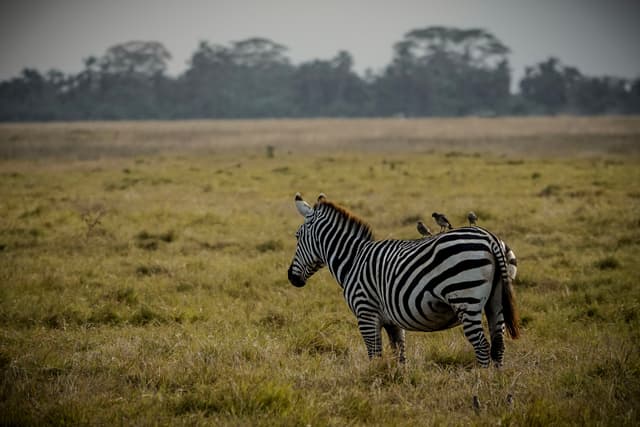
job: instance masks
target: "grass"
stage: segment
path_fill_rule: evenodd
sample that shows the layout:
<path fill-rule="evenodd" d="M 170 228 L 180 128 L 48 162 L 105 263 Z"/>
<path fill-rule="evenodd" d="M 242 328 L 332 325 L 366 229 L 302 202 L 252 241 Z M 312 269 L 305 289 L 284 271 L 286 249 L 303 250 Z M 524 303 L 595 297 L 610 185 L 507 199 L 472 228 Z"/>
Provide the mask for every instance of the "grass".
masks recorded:
<path fill-rule="evenodd" d="M 636 118 L 559 118 L 547 119 L 353 120 L 0 125 L 0 425 L 176 425 L 533 425 L 638 425 L 640 418 L 636 403 L 640 394 L 640 295 L 636 265 L 640 247 L 640 121 Z M 439 333 L 407 333 L 407 366 L 399 367 L 389 356 L 369 363 L 355 321 L 331 275 L 319 271 L 302 290 L 288 284 L 286 272 L 295 248 L 294 233 L 301 220 L 292 202 L 296 190 L 312 200 L 322 191 L 370 223 L 378 238 L 416 238 L 415 221 L 422 218 L 432 229 L 431 211 L 444 211 L 455 226 L 465 224 L 468 210 L 477 212 L 480 224 L 498 233 L 518 255 L 517 297 L 524 325 L 523 339 L 507 342 L 503 371 L 475 369 L 473 351 L 459 328 Z M 482 406 L 477 413 L 471 404 L 476 393 Z"/>

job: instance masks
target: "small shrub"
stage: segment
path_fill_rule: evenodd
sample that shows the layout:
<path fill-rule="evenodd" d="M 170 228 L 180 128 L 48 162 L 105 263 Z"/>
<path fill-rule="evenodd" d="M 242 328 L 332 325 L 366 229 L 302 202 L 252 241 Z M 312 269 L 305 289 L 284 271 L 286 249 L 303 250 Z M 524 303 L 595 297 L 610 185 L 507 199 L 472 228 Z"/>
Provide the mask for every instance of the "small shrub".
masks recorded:
<path fill-rule="evenodd" d="M 275 156 L 275 147 L 271 145 L 268 145 L 266 148 L 266 157 L 269 158 L 274 158 Z"/>
<path fill-rule="evenodd" d="M 127 287 L 125 288 L 117 289 L 110 295 L 119 303 L 123 303 L 127 305 L 133 305 L 137 303 L 137 297 L 135 291 L 132 287 Z"/>
<path fill-rule="evenodd" d="M 620 267 L 620 263 L 616 258 L 612 256 L 608 256 L 599 260 L 595 263 L 595 266 L 601 270 L 609 270 L 616 269 Z"/>
<path fill-rule="evenodd" d="M 107 304 L 93 311 L 89 317 L 88 322 L 92 324 L 97 324 L 116 325 L 122 322 L 122 318 L 121 317 L 112 304 Z"/>
<path fill-rule="evenodd" d="M 590 305 L 586 307 L 577 311 L 577 312 L 570 316 L 571 321 L 580 321 L 588 319 L 593 320 L 604 320 L 604 316 L 600 312 L 599 307 L 594 305 Z"/>
<path fill-rule="evenodd" d="M 149 306 L 143 305 L 134 313 L 130 320 L 131 324 L 138 326 L 142 326 L 146 325 L 150 323 L 159 324 L 165 323 L 167 319 L 162 314 L 152 310 Z"/>
<path fill-rule="evenodd" d="M 139 276 L 150 276 L 162 274 L 167 274 L 170 272 L 167 268 L 157 265 L 141 265 L 136 268 L 136 274 Z"/>
<path fill-rule="evenodd" d="M 321 326 L 316 329 L 306 329 L 298 333 L 295 336 L 291 349 L 295 354 L 303 354 L 305 353 L 314 355 L 319 354 L 334 354 L 340 356 L 347 355 L 350 350 L 349 345 L 338 337 L 335 333 L 334 323 L 329 323 Z"/>
<path fill-rule="evenodd" d="M 516 287 L 521 288 L 532 288 L 538 286 L 538 283 L 530 278 L 525 276 L 519 275 L 521 276 L 518 276 L 514 284 Z"/>
<path fill-rule="evenodd" d="M 179 292 L 188 292 L 192 291 L 195 287 L 194 285 L 188 282 L 180 282 L 176 287 L 176 291 Z"/>
<path fill-rule="evenodd" d="M 533 323 L 534 318 L 532 316 L 524 315 L 520 317 L 520 326 L 525 327 L 526 327 L 532 323 Z"/>
<path fill-rule="evenodd" d="M 151 233 L 144 230 L 135 235 L 136 241 L 136 246 L 142 249 L 149 250 L 156 250 L 159 246 L 160 242 L 170 243 L 176 240 L 176 235 L 174 231 L 170 230 L 166 232 L 158 233 Z"/>
<path fill-rule="evenodd" d="M 83 321 L 81 313 L 74 310 L 66 309 L 61 312 L 52 313 L 44 318 L 43 321 L 46 327 L 53 329 L 66 329 L 67 326 L 72 325 L 80 325 Z"/>
<path fill-rule="evenodd" d="M 635 321 L 640 317 L 639 314 L 640 309 L 639 309 L 637 305 L 633 305 L 635 306 L 628 307 L 623 305 L 620 309 L 622 317 L 626 324 L 627 323 L 631 323 Z"/>
<path fill-rule="evenodd" d="M 257 245 L 256 248 L 258 251 L 263 253 L 265 252 L 282 250 L 284 246 L 283 245 L 281 241 L 277 240 L 269 240 Z"/>
<path fill-rule="evenodd" d="M 19 217 L 19 219 L 24 219 L 32 217 L 39 216 L 42 214 L 43 210 L 41 206 L 37 206 L 37 207 L 31 210 L 24 211 Z"/>
<path fill-rule="evenodd" d="M 294 393 L 291 386 L 268 382 L 253 380 L 245 380 L 238 383 L 218 384 L 216 388 L 204 390 L 200 390 L 183 395 L 174 405 L 174 413 L 179 416 L 192 412 L 201 412 L 208 416 L 216 414 L 227 414 L 251 416 L 263 413 L 273 415 L 286 414 L 292 406 L 294 401 Z"/>
<path fill-rule="evenodd" d="M 84 408 L 70 403 L 57 403 L 50 407 L 43 415 L 42 424 L 47 425 L 69 426 L 73 425 L 77 426 L 84 425 L 90 425 L 90 417 Z"/>
<path fill-rule="evenodd" d="M 259 323 L 265 327 L 274 328 L 281 328 L 287 324 L 288 320 L 286 316 L 278 312 L 270 312 L 260 319 Z"/>
<path fill-rule="evenodd" d="M 559 194 L 561 187 L 558 185 L 551 184 L 542 189 L 538 194 L 538 196 L 543 197 L 548 197 L 555 196 L 559 195 Z"/>

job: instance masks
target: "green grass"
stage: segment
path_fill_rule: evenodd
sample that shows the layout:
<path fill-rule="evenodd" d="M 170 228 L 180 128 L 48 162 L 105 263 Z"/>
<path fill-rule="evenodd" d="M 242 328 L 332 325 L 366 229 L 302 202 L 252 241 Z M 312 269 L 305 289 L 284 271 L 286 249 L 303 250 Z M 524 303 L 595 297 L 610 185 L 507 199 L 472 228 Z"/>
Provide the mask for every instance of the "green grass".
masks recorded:
<path fill-rule="evenodd" d="M 5 125 L 0 129 L 0 290 L 0 425 L 387 425 L 637 425 L 640 421 L 640 292 L 637 269 L 640 246 L 640 154 L 629 141 L 640 142 L 638 119 L 594 119 L 586 125 L 581 119 L 531 119 L 531 128 L 515 129 L 509 120 L 409 121 L 347 121 L 196 123 L 197 137 L 189 133 L 189 124 L 74 124 L 66 131 L 43 125 Z M 516 290 L 524 327 L 522 339 L 508 342 L 502 371 L 475 369 L 473 351 L 459 328 L 439 333 L 407 333 L 407 366 L 399 367 L 389 356 L 369 362 L 355 320 L 329 272 L 319 271 L 302 290 L 288 284 L 286 272 L 295 248 L 294 234 L 301 221 L 292 201 L 297 190 L 313 201 L 320 191 L 369 222 L 378 238 L 415 238 L 418 217 L 435 229 L 430 213 L 444 211 L 455 227 L 465 223 L 468 210 L 477 212 L 480 224 L 502 236 L 520 260 Z M 90 129 L 99 148 L 95 155 L 73 138 L 75 127 Z M 563 152 L 540 150 L 533 142 L 562 147 Z M 343 129 L 355 143 L 338 139 L 335 128 Z M 474 393 L 480 396 L 481 408 L 477 414 L 471 405 Z M 441 144 L 450 123 L 454 123 L 447 145 Z M 157 126 L 167 131 L 156 147 Z M 314 142 L 324 128 L 329 137 Z M 274 134 L 282 126 L 282 145 Z M 201 138 L 181 148 L 180 141 Z M 210 140 L 202 127 L 211 126 Z"/>

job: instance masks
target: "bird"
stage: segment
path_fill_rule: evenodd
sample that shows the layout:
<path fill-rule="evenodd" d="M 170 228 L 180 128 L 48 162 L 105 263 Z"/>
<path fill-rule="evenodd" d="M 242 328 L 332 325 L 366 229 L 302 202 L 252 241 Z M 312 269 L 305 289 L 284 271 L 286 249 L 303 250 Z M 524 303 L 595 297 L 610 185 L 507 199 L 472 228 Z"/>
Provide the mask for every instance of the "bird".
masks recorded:
<path fill-rule="evenodd" d="M 424 221 L 418 221 L 417 224 L 417 229 L 419 233 L 423 236 L 427 237 L 432 236 L 432 232 L 431 231 L 423 222 Z"/>
<path fill-rule="evenodd" d="M 481 409 L 481 407 L 479 399 L 477 395 L 474 395 L 473 398 L 473 408 L 476 413 L 479 413 Z"/>
<path fill-rule="evenodd" d="M 470 211 L 467 217 L 470 225 L 476 225 L 476 223 L 478 219 L 477 215 L 472 211 Z"/>
<path fill-rule="evenodd" d="M 436 222 L 441 228 L 440 232 L 442 232 L 446 229 L 450 229 L 449 230 L 453 228 L 451 224 L 444 214 L 439 214 L 441 213 L 433 212 L 432 216 Z"/>
<path fill-rule="evenodd" d="M 513 406 L 514 402 L 514 396 L 510 393 L 508 393 L 506 397 L 506 401 L 509 406 Z"/>

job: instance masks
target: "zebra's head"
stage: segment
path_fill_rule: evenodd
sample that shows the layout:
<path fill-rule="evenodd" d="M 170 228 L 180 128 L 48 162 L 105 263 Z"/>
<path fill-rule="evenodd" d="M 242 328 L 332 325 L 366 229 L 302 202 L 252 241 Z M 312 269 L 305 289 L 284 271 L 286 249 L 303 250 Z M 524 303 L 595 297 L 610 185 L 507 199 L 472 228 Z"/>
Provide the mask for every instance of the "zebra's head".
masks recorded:
<path fill-rule="evenodd" d="M 301 287 L 305 285 L 307 280 L 324 265 L 320 251 L 319 244 L 315 231 L 316 210 L 301 198 L 300 192 L 295 194 L 295 204 L 297 209 L 304 218 L 304 222 L 299 228 L 296 233 L 297 245 L 295 254 L 291 264 L 288 270 L 288 277 L 291 284 L 297 287 Z M 325 198 L 324 194 L 320 194 L 318 198 L 318 203 L 324 202 Z"/>

